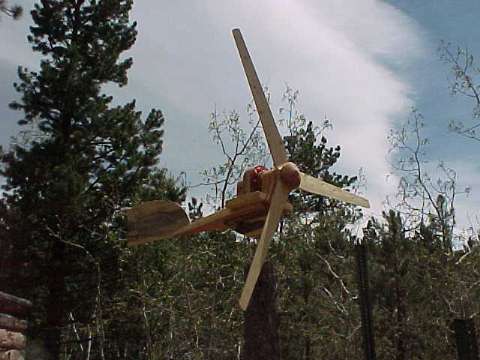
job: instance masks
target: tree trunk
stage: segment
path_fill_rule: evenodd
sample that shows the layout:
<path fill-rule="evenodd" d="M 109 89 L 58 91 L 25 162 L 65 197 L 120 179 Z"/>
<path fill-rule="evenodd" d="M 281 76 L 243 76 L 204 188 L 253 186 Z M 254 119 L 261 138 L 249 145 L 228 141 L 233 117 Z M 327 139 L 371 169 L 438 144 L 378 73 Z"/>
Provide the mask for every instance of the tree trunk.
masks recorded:
<path fill-rule="evenodd" d="M 59 359 L 60 355 L 60 347 L 61 333 L 65 311 L 64 312 L 65 284 L 65 280 L 63 258 L 65 245 L 62 243 L 57 241 L 53 246 L 50 273 L 48 285 L 49 295 L 47 306 L 47 328 L 45 332 L 45 345 L 51 359 Z"/>
<path fill-rule="evenodd" d="M 280 360 L 280 343 L 278 331 L 279 325 L 279 319 L 276 307 L 276 284 L 273 266 L 267 261 L 263 266 L 249 305 L 245 313 L 244 334 L 245 343 L 242 354 L 242 360 Z"/>

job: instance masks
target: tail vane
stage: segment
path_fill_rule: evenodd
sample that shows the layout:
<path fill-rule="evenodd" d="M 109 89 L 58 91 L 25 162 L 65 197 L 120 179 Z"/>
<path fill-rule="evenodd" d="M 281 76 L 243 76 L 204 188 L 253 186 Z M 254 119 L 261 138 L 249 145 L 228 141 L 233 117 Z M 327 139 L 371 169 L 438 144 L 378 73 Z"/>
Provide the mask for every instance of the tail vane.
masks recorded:
<path fill-rule="evenodd" d="M 185 226 L 191 224 L 188 216 L 180 205 L 171 201 L 156 200 L 143 203 L 126 211 L 128 228 L 127 238 L 129 247 L 166 238 L 169 238 L 175 235 L 176 231 Z"/>

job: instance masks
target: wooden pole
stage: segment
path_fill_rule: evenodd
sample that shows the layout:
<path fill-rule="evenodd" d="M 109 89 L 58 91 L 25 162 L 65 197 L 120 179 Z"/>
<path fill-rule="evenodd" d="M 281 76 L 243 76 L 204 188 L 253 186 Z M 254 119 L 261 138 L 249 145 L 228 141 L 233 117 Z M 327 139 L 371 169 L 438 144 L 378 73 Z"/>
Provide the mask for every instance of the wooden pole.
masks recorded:
<path fill-rule="evenodd" d="M 372 313 L 371 304 L 369 296 L 369 286 L 367 266 L 367 251 L 366 246 L 364 243 L 355 245 L 357 265 L 357 278 L 359 293 L 359 301 L 361 316 L 361 321 L 363 337 L 365 356 L 365 360 L 374 360 L 376 359 Z"/>
<path fill-rule="evenodd" d="M 25 299 L 21 298 L 2 292 L 0 292 L 0 313 L 7 313 L 13 315 L 26 315 L 32 306 L 31 302 Z"/>
<path fill-rule="evenodd" d="M 245 343 L 241 358 L 243 360 L 280 360 L 280 343 L 278 330 L 279 326 L 279 319 L 276 307 L 276 283 L 273 265 L 269 262 L 265 262 L 263 266 L 250 301 L 248 308 L 245 312 L 244 335 Z"/>
<path fill-rule="evenodd" d="M 479 353 L 475 327 L 473 319 L 454 319 L 453 326 L 455 333 L 458 360 L 479 360 Z"/>

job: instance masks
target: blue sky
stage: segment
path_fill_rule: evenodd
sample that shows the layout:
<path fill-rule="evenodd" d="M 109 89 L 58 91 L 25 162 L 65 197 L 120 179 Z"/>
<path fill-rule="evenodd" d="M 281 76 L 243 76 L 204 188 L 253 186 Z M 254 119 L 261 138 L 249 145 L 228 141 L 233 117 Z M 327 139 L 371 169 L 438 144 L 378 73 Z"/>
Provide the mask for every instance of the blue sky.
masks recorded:
<path fill-rule="evenodd" d="M 135 63 L 130 73 L 129 85 L 122 89 L 109 89 L 120 103 L 135 98 L 140 109 L 146 111 L 153 107 L 161 108 L 166 116 L 165 152 L 160 162 L 175 174 L 185 170 L 192 185 L 201 181 L 200 171 L 222 161 L 220 151 L 212 142 L 207 130 L 210 112 L 216 107 L 219 111 L 236 109 L 245 118 L 245 111 L 250 95 L 230 32 L 235 27 L 241 28 L 262 81 L 270 89 L 273 110 L 278 109 L 286 83 L 300 91 L 299 107 L 309 120 L 319 123 L 326 116 L 333 122 L 334 128 L 326 134 L 331 144 L 340 144 L 343 148 L 341 161 L 337 169 L 353 175 L 361 168 L 366 172 L 367 185 L 363 192 L 372 202 L 372 214 L 381 212 L 385 196 L 394 192 L 398 178 L 390 169 L 391 156 L 386 138 L 390 129 L 400 126 L 414 106 L 425 116 L 426 134 L 432 141 L 427 153 L 433 164 L 441 158 L 458 170 L 460 186 L 472 185 L 472 196 L 459 200 L 459 216 L 474 218 L 480 196 L 480 167 L 475 155 L 480 147 L 448 132 L 447 125 L 452 118 L 469 117 L 472 108 L 464 99 L 451 97 L 448 87 L 448 66 L 440 61 L 436 50 L 441 40 L 471 48 L 473 54 L 480 54 L 477 25 L 480 6 L 479 1 L 417 1 L 277 0 L 252 0 L 189 2 L 166 2 L 161 4 L 136 0 L 132 17 L 139 22 L 139 37 L 130 53 Z M 28 9 L 33 5 L 33 0 L 17 0 L 27 10 L 23 20 L 15 22 L 3 18 L 0 24 L 2 51 L 0 58 L 0 142 L 6 147 L 9 138 L 18 130 L 14 124 L 20 115 L 7 109 L 6 104 L 16 96 L 10 84 L 14 81 L 16 65 L 35 67 L 38 62 L 32 55 L 25 39 L 29 22 Z M 202 189 L 195 189 L 197 195 L 201 195 Z"/>
<path fill-rule="evenodd" d="M 461 96 L 452 96 L 449 86 L 452 82 L 453 76 L 448 65 L 439 58 L 438 47 L 441 41 L 450 43 L 453 51 L 459 46 L 467 49 L 480 60 L 480 44 L 478 40 L 478 16 L 480 12 L 480 2 L 467 0 L 453 1 L 442 0 L 430 1 L 387 1 L 418 24 L 424 41 L 425 50 L 430 56 L 420 57 L 409 67 L 397 70 L 399 74 L 411 84 L 415 91 L 412 97 L 415 107 L 424 115 L 426 125 L 425 134 L 431 141 L 428 150 L 428 156 L 431 160 L 432 166 L 440 160 L 444 160 L 448 165 L 457 171 L 459 190 L 467 186 L 472 187 L 472 193 L 468 197 L 460 196 L 458 200 L 458 208 L 459 222 L 464 226 L 473 225 L 478 228 L 480 224 L 478 221 L 480 197 L 480 165 L 478 161 L 479 143 L 451 133 L 448 129 L 448 125 L 451 120 L 460 120 L 472 124 L 472 101 Z"/>

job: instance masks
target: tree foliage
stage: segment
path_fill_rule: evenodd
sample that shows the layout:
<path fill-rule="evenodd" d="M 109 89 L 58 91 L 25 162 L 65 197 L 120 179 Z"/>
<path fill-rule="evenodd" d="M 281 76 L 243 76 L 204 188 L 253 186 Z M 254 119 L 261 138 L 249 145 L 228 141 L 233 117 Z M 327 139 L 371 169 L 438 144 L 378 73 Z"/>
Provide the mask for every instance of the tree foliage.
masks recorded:
<path fill-rule="evenodd" d="M 182 202 L 187 193 L 165 170 L 157 167 L 162 145 L 164 117 L 155 108 L 144 118 L 133 102 L 118 106 L 102 89 L 105 84 L 125 85 L 132 60 L 121 55 L 136 41 L 136 24 L 129 21 L 130 0 L 42 0 L 32 12 L 34 22 L 29 39 L 34 50 L 43 56 L 38 72 L 19 68 L 19 82 L 15 86 L 22 98 L 11 106 L 24 114 L 20 121 L 27 139 L 2 154 L 2 173 L 6 181 L 0 205 L 0 279 L 5 290 L 30 299 L 36 304 L 31 320 L 29 356 L 34 357 L 35 344 L 46 345 L 44 357 L 58 359 L 238 359 L 244 356 L 244 317 L 237 304 L 246 269 L 255 250 L 255 241 L 230 232 L 209 233 L 133 248 L 124 247 L 125 225 L 121 209 L 146 200 L 161 199 Z M 478 322 L 480 310 L 480 248 L 477 234 L 471 236 L 462 249 L 454 242 L 456 175 L 445 168 L 446 179 L 438 183 L 426 175 L 423 150 L 428 143 L 421 136 L 422 117 L 416 111 L 407 126 L 391 134 L 392 142 L 400 152 L 398 169 L 403 175 L 400 191 L 403 200 L 397 208 L 369 220 L 362 238 L 368 248 L 375 337 L 379 358 L 410 359 L 455 358 L 455 347 L 451 324 L 454 318 L 471 318 Z M 270 249 L 269 260 L 275 270 L 281 355 L 285 359 L 363 359 L 354 246 L 359 240 L 353 230 L 364 216 L 358 208 L 329 199 L 295 191 L 289 198 L 296 210 L 283 220 Z M 206 185 L 211 187 L 209 205 L 222 208 L 247 166 L 267 164 L 258 118 L 250 105 L 245 123 L 237 112 L 211 115 L 210 129 L 226 160 L 204 173 Z M 299 93 L 287 87 L 280 115 L 286 135 L 284 141 L 290 158 L 304 172 L 351 191 L 358 191 L 358 178 L 335 172 L 342 148 L 328 144 L 327 130 L 332 124 L 324 119 L 317 128 L 295 107 Z M 188 209 L 193 219 L 203 216 L 202 201 L 191 199 Z M 476 89 L 465 85 L 466 72 L 458 73 L 465 92 Z"/>
<path fill-rule="evenodd" d="M 56 359 L 60 354 L 62 337 L 69 324 L 78 328 L 82 325 L 94 327 L 101 354 L 106 336 L 102 327 L 103 318 L 107 315 L 102 309 L 104 302 L 111 300 L 121 282 L 116 270 L 123 258 L 119 217 L 121 208 L 129 206 L 140 197 L 159 196 L 180 201 L 183 195 L 165 173 L 155 169 L 162 143 L 164 117 L 160 111 L 153 109 L 144 120 L 135 107 L 135 101 L 113 107 L 111 97 L 102 92 L 102 86 L 108 83 L 124 86 L 127 82 L 127 70 L 132 66 L 132 59 L 119 56 L 133 45 L 136 37 L 136 24 L 129 21 L 128 14 L 132 6 L 132 1 L 87 1 L 83 0 L 65 1 L 43 0 L 32 10 L 33 24 L 29 40 L 34 51 L 42 55 L 39 72 L 18 68 L 19 81 L 15 86 L 22 100 L 12 103 L 11 108 L 22 111 L 24 115 L 19 124 L 30 129 L 30 139 L 24 144 L 16 144 L 2 156 L 3 168 L 2 174 L 6 180 L 2 202 L 4 231 L 16 260 L 17 267 L 13 269 L 10 286 L 12 290 L 34 300 L 36 306 L 32 336 L 44 339 L 49 353 Z M 18 278 L 22 279 L 23 288 L 18 289 Z"/>

